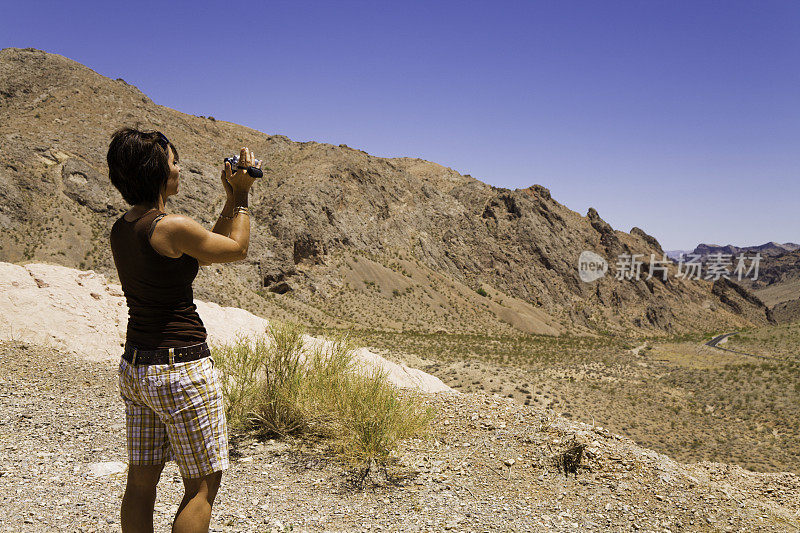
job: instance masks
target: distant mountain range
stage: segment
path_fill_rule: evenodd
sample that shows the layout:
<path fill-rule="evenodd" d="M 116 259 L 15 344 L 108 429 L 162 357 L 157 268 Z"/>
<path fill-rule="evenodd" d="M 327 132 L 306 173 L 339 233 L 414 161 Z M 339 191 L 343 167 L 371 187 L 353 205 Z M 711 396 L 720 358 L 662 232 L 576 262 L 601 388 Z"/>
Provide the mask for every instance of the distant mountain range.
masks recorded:
<path fill-rule="evenodd" d="M 677 261 L 681 255 L 697 254 L 701 256 L 701 262 L 705 261 L 706 257 L 710 255 L 719 253 L 724 254 L 737 255 L 744 252 L 748 257 L 756 253 L 760 253 L 762 257 L 780 255 L 784 253 L 793 251 L 800 250 L 800 244 L 792 243 L 779 243 L 772 241 L 761 245 L 740 247 L 729 244 L 727 245 L 707 244 L 701 243 L 693 250 L 669 250 L 665 252 L 670 259 Z"/>
<path fill-rule="evenodd" d="M 736 280 L 737 284 L 751 291 L 766 305 L 771 309 L 775 318 L 780 322 L 789 322 L 800 319 L 800 244 L 788 242 L 783 244 L 772 241 L 761 245 L 740 247 L 732 245 L 699 244 L 694 250 L 671 250 L 665 252 L 670 259 L 677 262 L 682 254 L 688 262 L 690 254 L 700 255 L 700 263 L 705 263 L 712 254 L 729 254 L 734 265 L 738 255 L 744 253 L 749 266 L 751 258 L 758 252 L 761 257 L 757 278 L 752 280 L 753 274 L 741 280 Z"/>

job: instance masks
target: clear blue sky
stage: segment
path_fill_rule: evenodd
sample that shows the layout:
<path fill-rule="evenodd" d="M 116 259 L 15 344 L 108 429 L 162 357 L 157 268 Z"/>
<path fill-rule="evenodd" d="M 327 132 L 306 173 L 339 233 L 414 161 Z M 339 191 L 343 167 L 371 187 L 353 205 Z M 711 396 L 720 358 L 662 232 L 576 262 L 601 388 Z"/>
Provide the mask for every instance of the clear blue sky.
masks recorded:
<path fill-rule="evenodd" d="M 159 103 L 190 114 L 209 115 L 301 141 L 343 143 L 379 156 L 412 156 L 434 161 L 499 187 L 523 188 L 535 183 L 548 187 L 556 200 L 584 215 L 591 205 L 615 228 L 627 231 L 638 225 L 658 239 L 666 249 L 691 248 L 699 242 L 751 245 L 771 240 L 800 242 L 800 1 L 650 1 L 406 2 L 72 2 L 2 1 L 0 46 L 33 47 L 67 56 L 111 78 L 123 77 Z"/>

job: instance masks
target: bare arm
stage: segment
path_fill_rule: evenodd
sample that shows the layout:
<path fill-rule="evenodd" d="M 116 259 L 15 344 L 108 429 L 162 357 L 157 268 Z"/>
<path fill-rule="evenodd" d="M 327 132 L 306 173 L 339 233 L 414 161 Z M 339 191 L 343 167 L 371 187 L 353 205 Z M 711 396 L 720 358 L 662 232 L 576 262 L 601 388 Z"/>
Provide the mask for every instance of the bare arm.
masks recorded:
<path fill-rule="evenodd" d="M 249 243 L 250 225 L 248 213 L 237 212 L 232 221 L 232 229 L 229 237 L 212 232 L 208 230 L 192 218 L 181 215 L 174 215 L 162 221 L 163 226 L 162 230 L 166 230 L 170 241 L 178 253 L 184 253 L 197 259 L 200 264 L 225 263 L 246 259 Z M 237 199 L 246 206 L 247 200 L 246 193 Z"/>
<path fill-rule="evenodd" d="M 242 258 L 246 257 L 247 249 L 249 244 L 249 214 L 235 214 L 235 207 L 248 207 L 248 192 L 254 180 L 246 173 L 238 171 L 234 174 L 227 162 L 222 172 L 221 179 L 227 198 L 225 205 L 211 233 L 227 237 L 243 246 L 244 254 Z M 186 250 L 182 252 L 197 258 L 200 266 L 206 266 L 215 262 L 229 262 L 224 260 L 204 259 Z M 242 148 L 241 155 L 241 161 L 252 164 L 254 157 L 247 148 Z M 246 217 L 248 221 L 244 229 L 236 222 Z M 186 237 L 195 240 L 198 235 Z M 190 226 L 190 222 L 182 221 Z M 256 166 L 261 167 L 261 162 Z M 176 242 L 175 248 L 179 247 Z"/>
<path fill-rule="evenodd" d="M 228 196 L 228 197 L 220 215 L 211 232 L 226 236 L 229 236 L 232 228 L 232 218 L 235 205 L 233 195 Z"/>

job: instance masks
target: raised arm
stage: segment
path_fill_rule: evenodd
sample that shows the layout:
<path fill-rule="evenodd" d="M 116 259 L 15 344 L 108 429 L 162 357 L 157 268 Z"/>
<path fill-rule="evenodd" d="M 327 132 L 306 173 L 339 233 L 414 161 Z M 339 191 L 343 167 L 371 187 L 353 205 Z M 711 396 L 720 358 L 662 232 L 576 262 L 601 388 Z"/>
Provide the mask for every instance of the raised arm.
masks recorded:
<path fill-rule="evenodd" d="M 227 162 L 221 178 L 230 185 L 230 189 L 226 188 L 228 199 L 222 214 L 213 231 L 209 231 L 191 218 L 181 215 L 171 215 L 162 221 L 169 242 L 177 253 L 184 253 L 197 259 L 200 265 L 204 265 L 237 261 L 246 258 L 249 244 L 250 224 L 248 206 L 249 191 L 254 179 L 245 170 L 239 169 L 234 174 Z M 252 166 L 254 158 L 247 148 L 242 148 L 240 160 L 244 166 Z M 224 212 L 230 209 L 229 213 Z"/>
<path fill-rule="evenodd" d="M 249 215 L 242 211 L 234 212 L 231 232 L 229 237 L 212 232 L 193 219 L 183 215 L 173 215 L 163 229 L 168 232 L 168 237 L 178 253 L 184 253 L 197 259 L 201 265 L 238 261 L 246 258 L 249 244 L 250 225 Z M 244 192 L 244 201 L 236 204 L 246 206 L 248 193 Z M 167 223 L 166 217 L 162 223 Z"/>

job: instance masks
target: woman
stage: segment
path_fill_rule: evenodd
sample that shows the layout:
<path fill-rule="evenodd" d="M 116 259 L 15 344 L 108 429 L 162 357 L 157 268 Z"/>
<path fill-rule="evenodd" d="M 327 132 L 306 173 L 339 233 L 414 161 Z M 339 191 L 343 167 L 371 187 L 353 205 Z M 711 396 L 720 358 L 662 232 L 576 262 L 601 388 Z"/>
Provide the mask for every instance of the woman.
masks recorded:
<path fill-rule="evenodd" d="M 129 461 L 127 484 L 121 507 L 122 533 L 153 531 L 153 514 L 157 486 L 165 461 L 176 460 L 186 490 L 173 524 L 173 532 L 208 532 L 212 507 L 224 470 L 229 467 L 227 430 L 220 379 L 206 343 L 206 331 L 193 302 L 192 283 L 200 266 L 245 259 L 249 242 L 248 192 L 254 180 L 245 168 L 253 165 L 254 157 L 247 148 L 241 148 L 240 166 L 234 174 L 227 161 L 221 177 L 228 200 L 211 232 L 190 217 L 163 212 L 167 198 L 178 193 L 180 174 L 177 149 L 162 133 L 123 128 L 113 133 L 107 156 L 110 180 L 131 207 L 112 227 L 110 238 L 113 257 L 129 309 L 125 349 L 119 365 L 120 394 L 126 405 L 126 430 Z"/>

